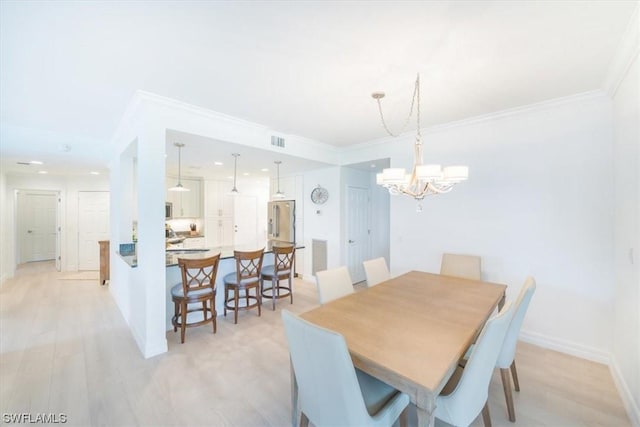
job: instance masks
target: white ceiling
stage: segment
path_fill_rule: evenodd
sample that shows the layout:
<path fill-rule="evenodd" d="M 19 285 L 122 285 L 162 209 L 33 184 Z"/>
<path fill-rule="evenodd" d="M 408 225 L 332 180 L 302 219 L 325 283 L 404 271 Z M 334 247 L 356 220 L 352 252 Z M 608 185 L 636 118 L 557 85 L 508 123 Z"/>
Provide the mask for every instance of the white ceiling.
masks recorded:
<path fill-rule="evenodd" d="M 5 171 L 15 169 L 15 160 L 46 160 L 51 168 L 70 170 L 106 169 L 106 146 L 135 90 L 140 89 L 261 124 L 286 134 L 296 134 L 340 147 L 385 136 L 371 92 L 381 89 L 387 93 L 383 106 L 392 128 L 404 123 L 417 71 L 421 76 L 423 125 L 429 126 L 600 88 L 637 1 L 569 1 L 325 2 L 318 1 L 170 2 L 0 2 L 0 153 Z"/>

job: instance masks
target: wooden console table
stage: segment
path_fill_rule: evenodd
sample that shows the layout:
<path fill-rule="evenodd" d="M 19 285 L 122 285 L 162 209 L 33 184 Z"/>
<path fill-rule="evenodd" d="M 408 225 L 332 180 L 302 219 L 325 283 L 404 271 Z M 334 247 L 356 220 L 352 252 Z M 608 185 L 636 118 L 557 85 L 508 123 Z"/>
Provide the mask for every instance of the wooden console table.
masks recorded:
<path fill-rule="evenodd" d="M 109 255 L 110 247 L 110 241 L 108 240 L 98 241 L 100 249 L 100 267 L 99 276 L 100 284 L 103 286 L 110 277 L 109 273 L 110 253 Z"/>

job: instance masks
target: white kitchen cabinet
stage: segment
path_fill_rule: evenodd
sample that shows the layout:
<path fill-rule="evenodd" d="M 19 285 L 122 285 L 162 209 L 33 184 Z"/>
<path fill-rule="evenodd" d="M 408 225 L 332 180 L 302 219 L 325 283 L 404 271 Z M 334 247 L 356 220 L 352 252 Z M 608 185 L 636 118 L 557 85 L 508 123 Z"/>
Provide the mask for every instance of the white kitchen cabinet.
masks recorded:
<path fill-rule="evenodd" d="M 202 217 L 202 180 L 195 178 L 181 178 L 181 182 L 184 187 L 191 191 L 180 192 L 168 191 L 168 189 L 176 185 L 177 181 L 177 177 L 168 176 L 167 181 L 167 201 L 173 203 L 173 218 L 198 218 Z"/>
<path fill-rule="evenodd" d="M 233 217 L 205 217 L 205 246 L 208 248 L 224 246 L 232 246 L 234 243 L 234 236 Z"/>
<path fill-rule="evenodd" d="M 204 182 L 205 188 L 204 194 L 205 204 L 205 217 L 222 217 L 233 216 L 233 196 L 230 194 L 234 183 L 226 181 L 208 180 Z"/>
<path fill-rule="evenodd" d="M 201 249 L 205 248 L 206 243 L 205 241 L 205 237 L 189 237 L 191 238 L 187 238 L 183 241 L 183 245 L 184 249 Z"/>
<path fill-rule="evenodd" d="M 205 228 L 204 230 L 206 242 L 205 243 L 206 247 L 232 246 L 234 243 L 234 196 L 230 195 L 233 187 L 233 182 L 214 180 L 205 180 L 204 185 L 205 217 Z"/>

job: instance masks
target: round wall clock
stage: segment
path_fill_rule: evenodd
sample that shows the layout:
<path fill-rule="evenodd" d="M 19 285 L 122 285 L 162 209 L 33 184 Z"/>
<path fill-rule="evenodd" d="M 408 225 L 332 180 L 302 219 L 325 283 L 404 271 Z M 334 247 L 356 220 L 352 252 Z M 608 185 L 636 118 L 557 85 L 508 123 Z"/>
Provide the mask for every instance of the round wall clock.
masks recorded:
<path fill-rule="evenodd" d="M 329 194 L 327 190 L 318 185 L 319 186 L 312 190 L 311 195 L 311 199 L 313 203 L 318 204 L 323 204 L 328 200 Z"/>

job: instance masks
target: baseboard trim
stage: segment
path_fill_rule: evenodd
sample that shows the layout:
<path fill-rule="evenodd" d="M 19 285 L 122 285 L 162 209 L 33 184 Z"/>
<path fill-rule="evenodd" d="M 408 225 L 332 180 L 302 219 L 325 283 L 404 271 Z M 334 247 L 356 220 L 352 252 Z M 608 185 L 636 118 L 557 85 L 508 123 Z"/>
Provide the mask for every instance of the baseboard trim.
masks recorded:
<path fill-rule="evenodd" d="M 615 358 L 612 355 L 609 365 L 610 371 L 623 403 L 623 404 L 630 419 L 632 427 L 640 427 L 640 409 L 635 401 L 621 372 L 618 364 Z"/>
<path fill-rule="evenodd" d="M 520 340 L 542 347 L 585 359 L 607 365 L 610 363 L 610 355 L 608 352 L 598 349 L 580 344 L 559 339 L 542 334 L 534 332 L 522 330 L 519 337 Z"/>

